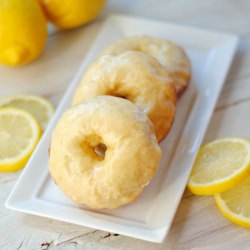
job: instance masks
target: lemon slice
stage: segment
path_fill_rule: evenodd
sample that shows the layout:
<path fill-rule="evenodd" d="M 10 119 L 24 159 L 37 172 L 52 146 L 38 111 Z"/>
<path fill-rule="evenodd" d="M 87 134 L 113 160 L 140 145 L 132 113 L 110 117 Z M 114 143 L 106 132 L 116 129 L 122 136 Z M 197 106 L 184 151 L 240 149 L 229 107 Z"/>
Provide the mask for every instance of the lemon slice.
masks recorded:
<path fill-rule="evenodd" d="M 9 96 L 1 98 L 0 101 L 0 107 L 11 107 L 25 110 L 32 114 L 37 120 L 41 125 L 43 129 L 45 129 L 49 121 L 54 113 L 54 108 L 50 102 L 43 98 L 39 96 L 26 94 L 21 94 L 19 95 Z"/>
<path fill-rule="evenodd" d="M 237 138 L 223 138 L 209 143 L 201 148 L 199 152 L 194 165 L 188 182 L 188 186 L 191 191 L 195 194 L 202 195 L 209 195 L 219 193 L 227 190 L 231 188 L 237 184 L 247 176 L 249 175 L 250 171 L 250 142 L 246 140 Z"/>
<path fill-rule="evenodd" d="M 41 135 L 41 129 L 39 124 L 33 116 L 27 112 L 19 109 L 11 108 L 1 108 L 0 111 L 0 171 L 15 171 L 20 169 L 25 166 L 28 159 L 35 147 Z"/>
<path fill-rule="evenodd" d="M 218 194 L 215 195 L 215 199 L 217 206 L 218 204 L 219 209 L 224 216 L 232 222 L 241 226 L 247 227 L 250 228 L 250 176 L 245 179 L 239 184 L 233 188 L 222 193 Z"/>

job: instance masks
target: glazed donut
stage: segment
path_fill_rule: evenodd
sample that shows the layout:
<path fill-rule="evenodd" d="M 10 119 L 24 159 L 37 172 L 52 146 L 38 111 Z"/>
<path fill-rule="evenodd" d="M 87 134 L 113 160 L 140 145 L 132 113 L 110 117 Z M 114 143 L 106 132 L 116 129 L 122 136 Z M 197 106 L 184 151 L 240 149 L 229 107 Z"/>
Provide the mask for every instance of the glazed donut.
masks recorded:
<path fill-rule="evenodd" d="M 155 38 L 148 36 L 135 36 L 116 41 L 117 42 L 112 43 L 108 48 L 106 48 L 102 54 L 112 54 L 116 55 L 129 50 L 141 51 L 150 55 L 157 59 L 164 67 L 167 71 L 171 73 L 173 77 L 176 90 L 178 96 L 180 96 L 187 87 L 190 79 L 191 73 L 191 69 L 189 60 L 184 50 L 178 45 L 172 42 L 161 39 Z"/>
<path fill-rule="evenodd" d="M 87 70 L 82 80 L 75 93 L 73 100 L 73 104 L 79 103 L 89 97 L 101 95 L 108 95 L 122 97 L 131 101 L 145 112 L 154 124 L 155 131 L 158 141 L 162 140 L 168 132 L 172 125 L 175 114 L 176 96 L 171 77 L 154 58 L 144 53 L 132 51 L 127 51 L 118 55 L 104 55 L 98 58 Z"/>
<path fill-rule="evenodd" d="M 136 199 L 153 177 L 156 171 L 161 155 L 161 151 L 154 133 L 152 124 L 145 113 L 129 101 L 121 98 L 109 96 L 98 96 L 87 100 L 78 105 L 72 107 L 64 113 L 53 132 L 50 154 L 49 165 L 49 169 L 52 177 L 64 193 L 75 202 L 78 204 L 98 209 L 105 208 L 113 209 L 129 203 Z M 106 147 L 106 151 L 103 156 L 97 153 L 98 145 L 102 145 L 102 149 Z"/>

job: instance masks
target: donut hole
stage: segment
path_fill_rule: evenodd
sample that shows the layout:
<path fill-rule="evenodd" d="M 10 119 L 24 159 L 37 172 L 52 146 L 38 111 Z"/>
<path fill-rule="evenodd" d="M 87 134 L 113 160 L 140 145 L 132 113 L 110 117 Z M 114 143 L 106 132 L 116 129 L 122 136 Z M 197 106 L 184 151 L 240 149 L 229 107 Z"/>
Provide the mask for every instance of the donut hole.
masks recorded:
<path fill-rule="evenodd" d="M 134 47 L 133 50 L 139 52 L 143 52 L 141 48 L 139 47 Z"/>
<path fill-rule="evenodd" d="M 125 99 L 129 99 L 125 96 L 119 95 L 113 95 L 113 96 Z"/>
<path fill-rule="evenodd" d="M 129 100 L 129 99 L 128 95 L 125 94 L 119 91 L 111 91 L 107 93 L 107 95 L 121 98 L 128 100 Z"/>
<path fill-rule="evenodd" d="M 107 146 L 105 144 L 101 143 L 100 143 L 94 147 L 94 151 L 96 154 L 104 159 L 105 158 L 105 154 L 107 149 Z"/>
<path fill-rule="evenodd" d="M 105 157 L 105 154 L 107 150 L 107 147 L 105 143 L 104 145 L 102 138 L 94 133 L 83 138 L 83 141 L 80 142 L 80 146 L 85 153 L 91 160 L 98 161 L 103 161 Z"/>

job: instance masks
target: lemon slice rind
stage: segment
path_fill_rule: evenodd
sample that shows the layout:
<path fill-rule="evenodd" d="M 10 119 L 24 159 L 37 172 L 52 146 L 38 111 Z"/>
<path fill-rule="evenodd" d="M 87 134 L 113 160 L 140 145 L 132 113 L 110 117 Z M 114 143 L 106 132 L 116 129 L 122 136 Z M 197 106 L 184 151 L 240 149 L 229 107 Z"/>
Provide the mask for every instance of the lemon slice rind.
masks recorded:
<path fill-rule="evenodd" d="M 243 216 L 241 213 L 237 213 L 232 211 L 226 204 L 225 200 L 223 198 L 223 193 L 219 193 L 219 194 L 214 195 L 215 201 L 219 209 L 223 216 L 233 223 L 243 227 L 250 228 L 250 217 Z M 232 188 L 231 190 L 225 191 L 227 192 L 231 192 Z M 237 205 L 238 207 L 239 205 L 239 201 Z M 240 209 L 240 207 L 235 208 L 238 209 Z M 248 200 L 246 199 L 245 201 L 247 202 Z M 248 205 L 247 207 L 249 207 Z M 237 186 L 236 187 L 237 189 Z M 235 203 L 235 200 L 234 201 Z"/>
<path fill-rule="evenodd" d="M 7 96 L 0 99 L 0 107 L 11 107 L 21 109 L 26 111 L 32 114 L 38 121 L 41 125 L 44 130 L 48 124 L 49 121 L 53 115 L 55 110 L 53 106 L 49 101 L 42 97 L 34 95 L 28 94 L 17 94 L 19 95 Z M 35 105 L 39 106 L 40 110 L 40 113 L 43 112 L 42 117 L 41 116 L 37 110 L 33 109 Z"/>
<path fill-rule="evenodd" d="M 188 187 L 191 191 L 193 193 L 199 195 L 212 195 L 214 194 L 223 192 L 233 187 L 239 183 L 241 181 L 249 174 L 250 174 L 250 142 L 246 140 L 239 138 L 235 137 L 233 138 L 224 138 L 216 140 L 203 146 L 197 156 L 198 158 L 201 151 L 208 147 L 210 147 L 218 143 L 224 142 L 228 142 L 230 143 L 235 142 L 240 143 L 246 147 L 248 153 L 245 158 L 244 164 L 242 164 L 240 168 L 239 168 L 231 174 L 221 179 L 216 180 L 210 182 L 206 184 L 204 183 L 200 184 L 192 180 L 192 176 L 190 176 L 190 178 L 188 182 Z"/>
<path fill-rule="evenodd" d="M 10 157 L 9 157 L 3 158 L 5 157 L 0 158 L 0 171 L 4 172 L 15 171 L 16 171 L 22 168 L 26 163 L 37 144 L 40 138 L 42 131 L 41 133 L 41 128 L 37 120 L 29 113 L 25 111 L 20 109 L 12 108 L 6 107 L 8 108 L 0 108 L 0 118 L 4 115 L 9 115 L 9 116 L 13 115 L 13 118 L 19 116 L 20 119 L 24 119 L 26 120 L 32 135 L 29 139 L 28 137 L 28 142 L 24 149 L 21 150 L 17 155 Z M 17 138 L 10 138 L 11 140 L 15 140 Z M 17 127 L 20 124 L 16 124 Z M 0 131 L 0 132 L 4 133 L 4 131 Z"/>

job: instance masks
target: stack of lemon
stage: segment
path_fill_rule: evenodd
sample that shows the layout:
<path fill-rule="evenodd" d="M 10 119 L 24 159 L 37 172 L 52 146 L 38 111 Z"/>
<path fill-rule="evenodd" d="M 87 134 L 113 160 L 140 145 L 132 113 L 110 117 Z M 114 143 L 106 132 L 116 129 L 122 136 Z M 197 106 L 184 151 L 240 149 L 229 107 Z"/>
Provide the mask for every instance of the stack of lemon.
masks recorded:
<path fill-rule="evenodd" d="M 0 0 L 0 64 L 8 65 L 11 66 L 22 65 L 30 62 L 39 56 L 43 50 L 45 46 L 47 38 L 47 19 L 55 25 L 63 29 L 69 29 L 77 27 L 86 23 L 94 19 L 104 6 L 105 0 L 63 0 L 10 0 L 6 1 Z"/>
<path fill-rule="evenodd" d="M 41 97 L 33 95 L 24 95 L 11 96 L 0 99 L 0 171 L 6 172 L 7 171 L 16 171 L 24 167 L 40 138 L 43 131 L 54 112 L 53 106 L 45 99 Z"/>
<path fill-rule="evenodd" d="M 250 142 L 246 140 L 238 138 L 223 138 L 207 144 L 200 149 L 188 182 L 188 187 L 194 194 L 201 195 L 214 195 L 216 203 L 224 216 L 232 222 L 245 227 L 250 227 Z"/>

